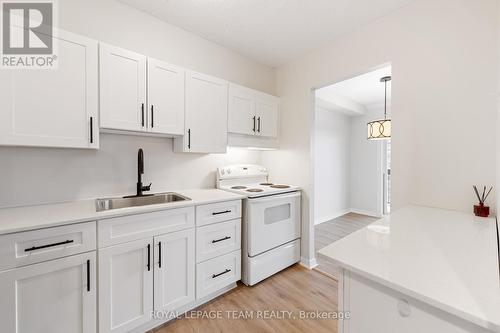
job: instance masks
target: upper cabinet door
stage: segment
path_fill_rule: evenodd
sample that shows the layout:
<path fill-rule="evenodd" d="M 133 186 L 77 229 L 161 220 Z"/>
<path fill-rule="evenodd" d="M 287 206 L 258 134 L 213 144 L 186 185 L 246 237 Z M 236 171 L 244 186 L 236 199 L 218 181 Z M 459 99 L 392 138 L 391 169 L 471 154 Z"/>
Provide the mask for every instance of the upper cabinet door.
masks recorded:
<path fill-rule="evenodd" d="M 256 118 L 256 110 L 255 91 L 235 84 L 230 84 L 229 89 L 228 123 L 228 132 L 232 133 L 248 135 L 252 135 L 256 134 L 257 127 Z"/>
<path fill-rule="evenodd" d="M 2 324 L 2 332 L 59 333 L 75 332 L 96 333 L 96 256 L 94 251 L 86 253 L 9 270 L 0 273 L 0 320 Z"/>
<path fill-rule="evenodd" d="M 155 133 L 177 135 L 182 135 L 184 132 L 184 89 L 185 73 L 184 69 L 176 66 L 153 59 L 148 58 L 148 131 Z"/>
<path fill-rule="evenodd" d="M 101 127 L 109 129 L 121 130 L 142 131 L 146 129 L 146 57 L 142 55 L 123 49 L 100 43 L 100 105 Z"/>
<path fill-rule="evenodd" d="M 61 30 L 59 29 L 54 41 L 57 45 L 57 68 L 53 69 L 28 70 L 24 69 L 2 70 L 0 76 L 0 145 L 42 146 L 50 147 L 89 148 L 99 148 L 98 89 L 98 45 L 96 41 Z"/>
<path fill-rule="evenodd" d="M 154 307 L 156 311 L 173 311 L 194 301 L 195 297 L 195 233 L 194 229 L 190 229 L 159 236 L 154 238 L 155 246 L 154 293 Z"/>
<path fill-rule="evenodd" d="M 273 96 L 261 93 L 258 93 L 256 101 L 257 129 L 257 135 L 265 137 L 276 138 L 278 137 L 279 119 L 279 99 Z"/>
<path fill-rule="evenodd" d="M 183 151 L 203 153 L 225 153 L 227 144 L 227 117 L 228 95 L 228 82 L 214 77 L 190 71 L 186 72 L 186 97 L 185 132 L 183 144 Z"/>

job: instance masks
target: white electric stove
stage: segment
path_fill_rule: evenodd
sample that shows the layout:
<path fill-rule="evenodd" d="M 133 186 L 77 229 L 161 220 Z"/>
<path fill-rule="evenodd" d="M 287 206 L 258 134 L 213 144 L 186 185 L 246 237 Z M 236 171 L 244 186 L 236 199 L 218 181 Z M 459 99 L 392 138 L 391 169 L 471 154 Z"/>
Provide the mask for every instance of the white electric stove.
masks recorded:
<path fill-rule="evenodd" d="M 286 184 L 272 183 L 268 178 L 268 173 L 266 168 L 256 165 L 231 165 L 217 169 L 217 188 L 247 196 L 243 201 L 242 239 L 242 281 L 247 285 L 253 285 L 300 260 L 301 194 L 300 189 L 296 186 Z"/>

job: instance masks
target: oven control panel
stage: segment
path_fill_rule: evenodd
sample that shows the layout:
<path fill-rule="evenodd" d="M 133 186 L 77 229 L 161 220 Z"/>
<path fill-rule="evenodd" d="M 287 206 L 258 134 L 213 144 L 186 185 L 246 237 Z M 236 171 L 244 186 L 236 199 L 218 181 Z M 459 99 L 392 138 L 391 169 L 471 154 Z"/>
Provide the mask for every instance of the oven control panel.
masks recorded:
<path fill-rule="evenodd" d="M 244 164 L 238 165 L 232 165 L 218 168 L 218 175 L 219 179 L 236 178 L 256 177 L 261 176 L 267 176 L 268 173 L 266 168 L 258 165 Z"/>

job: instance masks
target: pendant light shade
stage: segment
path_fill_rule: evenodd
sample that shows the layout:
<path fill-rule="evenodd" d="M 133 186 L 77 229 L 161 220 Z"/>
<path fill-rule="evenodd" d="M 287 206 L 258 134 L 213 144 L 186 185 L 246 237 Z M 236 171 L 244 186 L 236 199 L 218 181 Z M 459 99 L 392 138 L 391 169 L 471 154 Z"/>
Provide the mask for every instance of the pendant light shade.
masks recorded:
<path fill-rule="evenodd" d="M 378 140 L 387 139 L 391 138 L 391 119 L 387 119 L 387 82 L 391 80 L 391 76 L 386 76 L 388 77 L 384 77 L 379 81 L 384 82 L 385 86 L 384 112 L 384 119 L 372 121 L 367 124 L 367 130 L 368 128 L 367 136 L 368 140 Z"/>
<path fill-rule="evenodd" d="M 368 123 L 368 136 L 367 136 L 369 140 L 374 140 L 389 139 L 391 136 L 391 120 L 389 119 L 385 119 L 383 120 L 379 120 L 373 121 Z"/>

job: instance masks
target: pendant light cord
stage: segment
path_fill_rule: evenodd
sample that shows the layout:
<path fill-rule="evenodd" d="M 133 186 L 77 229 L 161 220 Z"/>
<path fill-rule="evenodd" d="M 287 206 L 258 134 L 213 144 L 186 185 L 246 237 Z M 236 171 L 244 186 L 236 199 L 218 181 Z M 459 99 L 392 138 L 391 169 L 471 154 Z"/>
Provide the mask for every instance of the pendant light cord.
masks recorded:
<path fill-rule="evenodd" d="M 384 119 L 387 119 L 387 81 L 384 82 L 385 86 L 384 103 Z"/>

